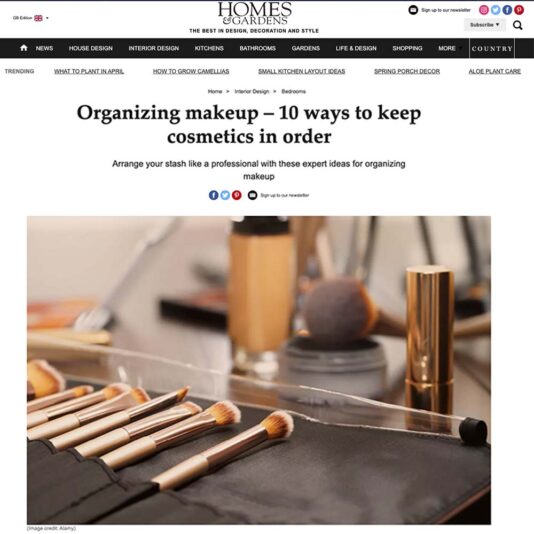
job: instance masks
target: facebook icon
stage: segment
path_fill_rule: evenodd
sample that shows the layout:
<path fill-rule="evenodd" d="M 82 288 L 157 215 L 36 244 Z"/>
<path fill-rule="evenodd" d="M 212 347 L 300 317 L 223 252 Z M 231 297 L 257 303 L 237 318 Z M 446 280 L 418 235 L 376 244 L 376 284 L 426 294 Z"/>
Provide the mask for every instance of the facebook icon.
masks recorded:
<path fill-rule="evenodd" d="M 510 5 L 507 5 L 503 6 L 502 10 L 505 15 L 510 15 L 512 12 L 512 6 Z"/>
<path fill-rule="evenodd" d="M 209 193 L 209 197 L 211 200 L 215 200 L 217 199 L 219 195 L 217 191 L 215 190 L 211 190 Z"/>

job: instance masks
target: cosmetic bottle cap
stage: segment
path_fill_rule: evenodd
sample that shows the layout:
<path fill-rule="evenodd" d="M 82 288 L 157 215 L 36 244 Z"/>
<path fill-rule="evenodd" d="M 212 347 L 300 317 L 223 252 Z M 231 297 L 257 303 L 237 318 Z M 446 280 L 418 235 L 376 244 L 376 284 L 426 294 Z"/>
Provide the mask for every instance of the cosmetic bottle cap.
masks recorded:
<path fill-rule="evenodd" d="M 487 424 L 482 420 L 466 417 L 460 425 L 459 430 L 461 438 L 467 445 L 480 446 L 486 443 L 487 435 Z"/>
<path fill-rule="evenodd" d="M 233 221 L 232 229 L 234 233 L 242 235 L 280 235 L 289 233 L 289 221 L 286 217 L 268 216 L 256 216 L 252 217 L 245 217 L 241 219 Z"/>

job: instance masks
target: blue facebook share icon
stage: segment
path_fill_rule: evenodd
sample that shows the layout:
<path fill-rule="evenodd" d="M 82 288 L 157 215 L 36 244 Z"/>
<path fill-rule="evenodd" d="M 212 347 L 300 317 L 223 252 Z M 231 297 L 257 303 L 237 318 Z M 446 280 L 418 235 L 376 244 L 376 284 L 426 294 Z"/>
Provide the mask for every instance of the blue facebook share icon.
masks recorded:
<path fill-rule="evenodd" d="M 508 15 L 510 15 L 511 14 L 513 10 L 511 5 L 506 5 L 502 7 L 503 14 Z"/>
<path fill-rule="evenodd" d="M 217 191 L 215 190 L 211 190 L 209 193 L 209 197 L 211 200 L 215 200 L 217 199 L 219 195 Z"/>
<path fill-rule="evenodd" d="M 220 195 L 222 200 L 228 200 L 230 197 L 230 192 L 227 190 L 223 190 Z"/>

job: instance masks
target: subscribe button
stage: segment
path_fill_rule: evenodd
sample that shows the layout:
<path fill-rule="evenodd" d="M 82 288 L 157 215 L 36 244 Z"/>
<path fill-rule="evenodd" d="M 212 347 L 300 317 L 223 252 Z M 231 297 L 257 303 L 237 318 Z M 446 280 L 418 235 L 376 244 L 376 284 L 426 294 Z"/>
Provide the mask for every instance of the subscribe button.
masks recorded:
<path fill-rule="evenodd" d="M 494 32 L 501 32 L 506 31 L 506 21 L 501 19 L 484 19 L 465 19 L 464 24 L 464 30 L 467 31 Z"/>

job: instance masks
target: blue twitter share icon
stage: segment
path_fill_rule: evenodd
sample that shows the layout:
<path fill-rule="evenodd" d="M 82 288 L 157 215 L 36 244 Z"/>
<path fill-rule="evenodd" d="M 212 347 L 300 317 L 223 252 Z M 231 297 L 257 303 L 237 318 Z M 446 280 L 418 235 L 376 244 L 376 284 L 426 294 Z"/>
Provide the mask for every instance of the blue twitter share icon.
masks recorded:
<path fill-rule="evenodd" d="M 221 190 L 220 196 L 222 200 L 228 200 L 230 197 L 230 192 L 227 190 L 223 190 L 222 192 Z"/>

